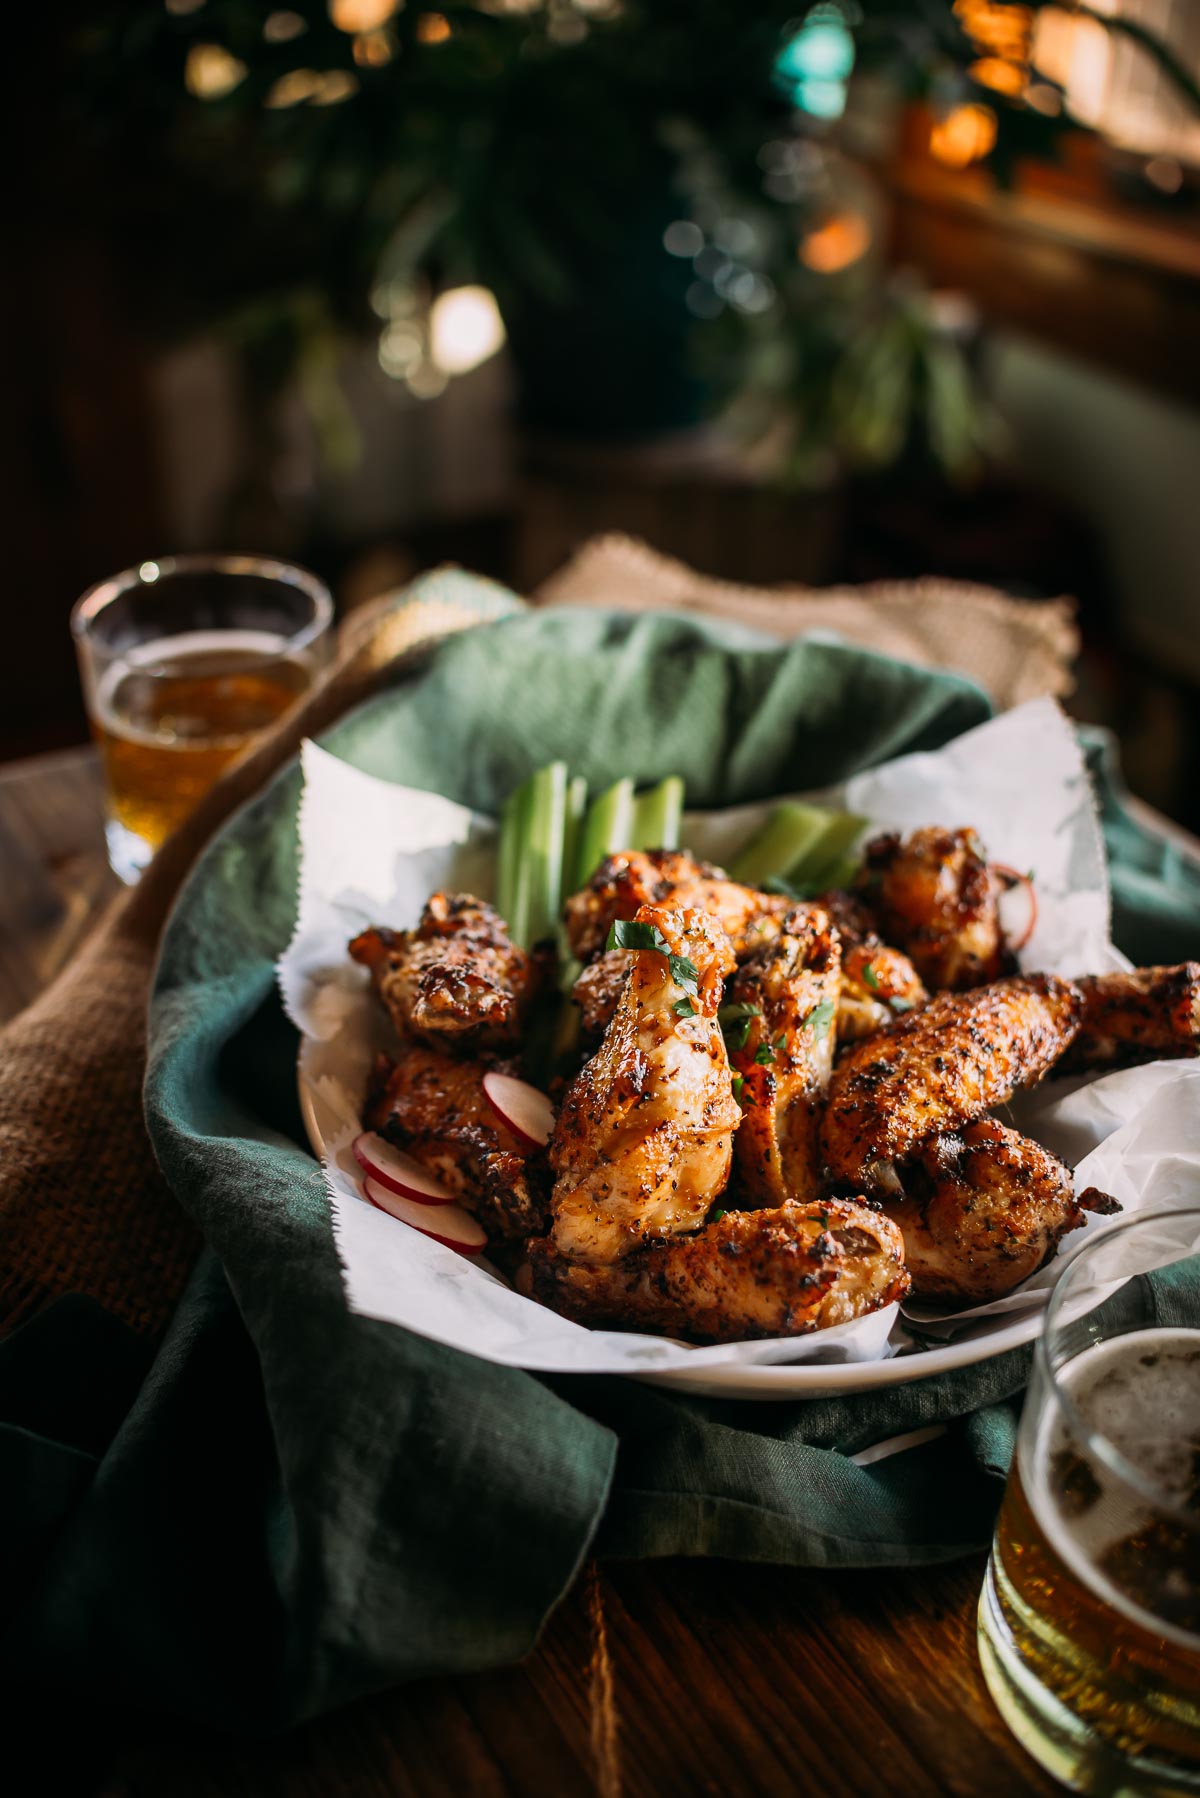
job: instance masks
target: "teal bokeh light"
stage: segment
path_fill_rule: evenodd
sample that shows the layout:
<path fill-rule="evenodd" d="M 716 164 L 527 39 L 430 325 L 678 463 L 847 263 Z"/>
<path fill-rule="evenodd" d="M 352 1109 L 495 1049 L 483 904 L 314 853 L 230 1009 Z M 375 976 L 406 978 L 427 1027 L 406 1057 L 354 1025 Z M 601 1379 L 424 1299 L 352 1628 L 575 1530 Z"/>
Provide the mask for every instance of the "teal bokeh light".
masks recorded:
<path fill-rule="evenodd" d="M 775 60 L 773 74 L 775 82 L 800 109 L 820 118 L 838 117 L 845 108 L 846 83 L 853 68 L 855 57 L 854 40 L 841 9 L 831 4 L 819 4 L 809 12 L 802 26 L 782 47 Z"/>

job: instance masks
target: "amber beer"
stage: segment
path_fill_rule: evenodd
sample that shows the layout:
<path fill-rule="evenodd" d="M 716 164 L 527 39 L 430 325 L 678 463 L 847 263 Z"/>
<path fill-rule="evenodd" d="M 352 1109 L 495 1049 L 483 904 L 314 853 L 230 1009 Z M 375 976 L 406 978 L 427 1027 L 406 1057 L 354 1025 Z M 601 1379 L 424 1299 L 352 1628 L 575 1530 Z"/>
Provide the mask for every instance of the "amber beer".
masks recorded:
<path fill-rule="evenodd" d="M 1077 1791 L 1118 1794 L 1200 1792 L 1200 1330 L 1154 1328 L 1118 1335 L 1087 1348 L 1055 1372 L 1063 1402 L 1048 1402 L 1023 1437 L 1002 1509 L 980 1611 L 980 1651 L 987 1682 L 1009 1727 L 1044 1766 Z"/>
<path fill-rule="evenodd" d="M 312 680 L 311 666 L 281 654 L 280 640 L 268 633 L 227 630 L 217 633 L 192 633 L 140 646 L 130 661 L 113 667 L 98 688 L 92 725 L 103 758 L 110 818 L 153 850 L 181 822 L 234 758 L 296 702 Z"/>

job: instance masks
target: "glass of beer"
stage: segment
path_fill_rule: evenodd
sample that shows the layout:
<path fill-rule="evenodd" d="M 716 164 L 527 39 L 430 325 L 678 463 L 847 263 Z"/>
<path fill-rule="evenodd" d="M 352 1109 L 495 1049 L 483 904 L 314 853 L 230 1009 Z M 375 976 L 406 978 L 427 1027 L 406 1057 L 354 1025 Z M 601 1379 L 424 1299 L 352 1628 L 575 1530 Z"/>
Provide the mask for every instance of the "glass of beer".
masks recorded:
<path fill-rule="evenodd" d="M 326 587 L 307 571 L 279 562 L 254 557 L 187 555 L 143 563 L 88 590 L 72 610 L 72 625 L 90 723 L 101 753 L 106 785 L 106 832 L 110 863 L 121 878 L 133 882 L 161 844 L 233 760 L 298 700 L 327 661 L 332 647 L 332 601 Z"/>
<path fill-rule="evenodd" d="M 1200 1253 L 1200 1203 L 1177 1210 L 1139 1213 L 1100 1231 L 1068 1261 L 1050 1299 L 1019 1432 L 1017 1453 L 1000 1515 L 979 1612 L 979 1650 L 987 1684 L 1008 1726 L 1041 1765 L 1074 1791 L 1107 1795 L 1200 1793 Z M 1154 1286 L 1138 1275 L 1156 1268 L 1167 1270 Z"/>

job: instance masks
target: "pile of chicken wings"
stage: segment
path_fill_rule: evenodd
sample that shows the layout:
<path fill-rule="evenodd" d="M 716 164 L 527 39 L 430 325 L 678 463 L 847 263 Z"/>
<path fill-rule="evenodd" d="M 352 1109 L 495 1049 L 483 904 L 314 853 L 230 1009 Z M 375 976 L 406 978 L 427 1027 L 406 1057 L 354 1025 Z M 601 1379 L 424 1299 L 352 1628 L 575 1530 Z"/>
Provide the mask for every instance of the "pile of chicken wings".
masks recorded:
<path fill-rule="evenodd" d="M 515 1073 L 553 977 L 554 951 L 522 952 L 491 907 L 469 895 L 434 893 L 416 930 L 367 929 L 349 947 L 369 970 L 400 1041 L 373 1073 L 363 1122 L 424 1163 L 479 1220 L 521 1289 L 584 1324 L 659 1331 L 698 1342 L 795 1335 L 851 1321 L 912 1292 L 959 1306 L 999 1298 L 1043 1264 L 1064 1234 L 1115 1203 L 1093 1189 L 1076 1196 L 1068 1168 L 992 1114 L 1052 1070 L 1097 1068 L 1200 1049 L 1200 962 L 1078 979 L 1018 972 L 1001 927 L 1002 875 L 990 866 L 973 831 L 927 828 L 870 842 L 854 887 L 804 902 L 747 887 L 682 851 L 630 852 L 609 856 L 565 908 L 565 936 L 582 969 L 573 991 L 579 1026 L 549 1145 L 534 1149 L 488 1106 L 481 1083 L 489 1069 Z M 656 947 L 608 947 L 622 933 Z"/>

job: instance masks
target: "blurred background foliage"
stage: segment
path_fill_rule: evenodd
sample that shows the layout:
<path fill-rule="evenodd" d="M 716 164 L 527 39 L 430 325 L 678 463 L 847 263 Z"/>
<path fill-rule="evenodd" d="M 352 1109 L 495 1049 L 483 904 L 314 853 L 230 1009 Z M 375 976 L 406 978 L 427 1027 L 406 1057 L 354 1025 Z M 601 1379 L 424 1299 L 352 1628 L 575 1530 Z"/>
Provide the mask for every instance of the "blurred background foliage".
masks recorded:
<path fill-rule="evenodd" d="M 137 273 L 146 330 L 169 338 L 217 328 L 236 349 L 249 398 L 260 402 L 297 378 L 329 460 L 347 466 L 357 453 L 353 422 L 338 387 L 338 344 L 373 333 L 383 371 L 423 398 L 508 336 L 522 425 L 553 436 L 632 442 L 721 415 L 760 450 L 773 478 L 822 483 L 845 471 L 923 464 L 958 482 L 975 473 L 996 432 L 973 374 L 970 334 L 954 310 L 886 267 L 875 168 L 906 109 L 922 109 L 934 158 L 950 169 L 984 162 L 1002 184 L 1022 156 L 1052 157 L 1064 128 L 1078 129 L 1059 87 L 1032 62 L 1038 7 L 995 0 L 829 0 L 798 11 L 795 0 L 703 0 L 438 0 L 296 0 L 275 9 L 247 0 L 166 0 L 166 5 L 87 5 L 71 42 L 70 129 L 92 206 Z M 1096 14 L 1103 29 L 1134 33 L 1190 104 L 1200 95 L 1168 49 L 1137 23 Z M 465 292 L 448 313 L 436 301 Z"/>

